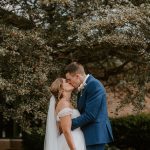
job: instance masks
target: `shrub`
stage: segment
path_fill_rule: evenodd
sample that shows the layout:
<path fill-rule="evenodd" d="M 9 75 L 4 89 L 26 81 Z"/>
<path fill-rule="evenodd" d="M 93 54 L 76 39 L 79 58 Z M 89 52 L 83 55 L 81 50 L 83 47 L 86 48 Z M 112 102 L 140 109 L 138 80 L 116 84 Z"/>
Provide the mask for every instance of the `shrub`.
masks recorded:
<path fill-rule="evenodd" d="M 131 115 L 132 116 L 123 117 L 119 118 L 111 119 L 114 136 L 115 141 L 114 141 L 113 145 L 114 145 L 121 148 L 125 148 L 129 147 L 133 148 L 137 150 L 148 150 L 150 145 L 149 142 L 150 144 L 150 114 L 141 114 L 139 115 L 135 115 L 137 116 Z"/>
<path fill-rule="evenodd" d="M 23 133 L 23 149 L 26 150 L 43 150 L 44 144 L 44 136 L 42 136 L 38 134 L 36 133 L 38 132 L 36 132 L 31 134 Z"/>

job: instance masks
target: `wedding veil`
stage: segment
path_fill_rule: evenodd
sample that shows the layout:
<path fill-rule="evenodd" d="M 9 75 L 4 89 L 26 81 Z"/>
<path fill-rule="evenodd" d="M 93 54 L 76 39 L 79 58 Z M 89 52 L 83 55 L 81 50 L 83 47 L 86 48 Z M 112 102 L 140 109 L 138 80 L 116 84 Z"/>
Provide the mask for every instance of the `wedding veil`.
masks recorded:
<path fill-rule="evenodd" d="M 48 111 L 47 120 L 46 127 L 46 131 L 44 145 L 44 150 L 58 150 L 57 140 L 58 138 L 58 130 L 56 121 L 55 106 L 56 100 L 55 102 L 55 97 L 53 96 L 50 98 L 50 102 Z"/>

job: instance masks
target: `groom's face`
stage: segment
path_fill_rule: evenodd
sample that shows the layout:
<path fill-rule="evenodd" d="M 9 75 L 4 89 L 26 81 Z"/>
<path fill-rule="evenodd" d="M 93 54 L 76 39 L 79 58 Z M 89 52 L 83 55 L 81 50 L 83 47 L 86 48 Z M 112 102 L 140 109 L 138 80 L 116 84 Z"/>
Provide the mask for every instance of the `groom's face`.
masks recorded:
<path fill-rule="evenodd" d="M 74 74 L 68 73 L 66 73 L 66 78 L 67 82 L 73 86 L 74 88 L 78 88 L 81 83 L 80 82 L 80 75 L 75 73 Z"/>

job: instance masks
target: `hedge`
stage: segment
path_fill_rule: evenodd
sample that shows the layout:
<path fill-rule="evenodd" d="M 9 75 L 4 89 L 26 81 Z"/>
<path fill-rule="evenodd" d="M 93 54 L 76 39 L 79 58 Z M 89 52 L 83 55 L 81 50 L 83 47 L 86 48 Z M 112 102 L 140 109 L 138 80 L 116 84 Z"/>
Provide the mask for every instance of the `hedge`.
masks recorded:
<path fill-rule="evenodd" d="M 117 118 L 111 118 L 111 122 L 113 131 L 114 138 L 114 142 L 106 146 L 106 149 L 109 150 L 125 150 L 129 149 L 138 150 L 149 150 L 150 148 L 150 114 L 142 114 L 138 115 L 133 115 L 125 117 Z M 35 133 L 34 133 L 30 135 L 26 133 L 23 134 L 23 138 L 24 144 L 23 142 L 24 148 L 24 150 L 43 150 L 44 136 L 41 136 Z"/>
<path fill-rule="evenodd" d="M 126 148 L 126 149 L 130 147 L 131 148 L 138 150 L 149 150 L 150 148 L 150 114 L 141 114 L 137 115 L 133 115 L 125 117 L 118 118 L 112 119 L 111 120 L 113 131 L 114 137 L 114 141 L 113 145 L 114 145 L 122 149 Z"/>

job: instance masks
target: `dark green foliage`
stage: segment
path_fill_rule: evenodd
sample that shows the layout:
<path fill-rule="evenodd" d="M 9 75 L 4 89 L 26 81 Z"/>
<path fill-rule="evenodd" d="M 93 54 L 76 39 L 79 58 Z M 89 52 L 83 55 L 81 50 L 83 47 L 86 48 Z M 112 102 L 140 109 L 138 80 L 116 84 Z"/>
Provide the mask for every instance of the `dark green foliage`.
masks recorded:
<path fill-rule="evenodd" d="M 43 150 L 44 144 L 44 137 L 39 134 L 35 133 L 30 134 L 24 133 L 23 134 L 23 146 L 24 150 Z"/>
<path fill-rule="evenodd" d="M 150 144 L 150 114 L 140 114 L 142 115 L 130 116 L 120 118 L 112 119 L 111 121 L 113 130 L 114 138 L 115 140 L 114 145 L 123 149 L 130 147 L 135 149 L 136 150 L 149 150 Z"/>

